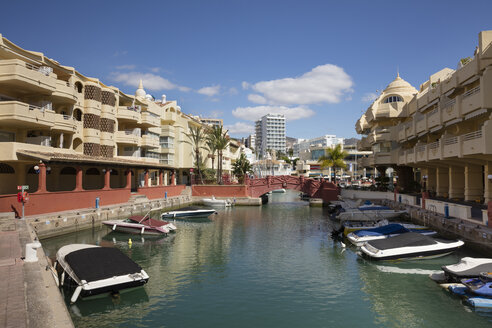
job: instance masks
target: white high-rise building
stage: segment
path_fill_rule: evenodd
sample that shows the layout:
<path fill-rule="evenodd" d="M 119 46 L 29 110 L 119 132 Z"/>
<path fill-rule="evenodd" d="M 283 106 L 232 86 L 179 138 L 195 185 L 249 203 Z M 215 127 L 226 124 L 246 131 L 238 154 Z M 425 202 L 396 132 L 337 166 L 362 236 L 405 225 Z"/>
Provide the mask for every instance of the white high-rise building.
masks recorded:
<path fill-rule="evenodd" d="M 257 154 L 262 156 L 266 156 L 267 149 L 277 152 L 278 151 L 286 152 L 285 116 L 284 115 L 278 114 L 267 114 L 257 121 L 255 125 L 256 131 L 256 148 Z"/>
<path fill-rule="evenodd" d="M 338 144 L 344 144 L 344 138 L 336 137 L 336 135 L 324 135 L 322 136 L 310 139 L 300 139 L 293 147 L 295 155 L 300 158 L 311 159 L 318 159 L 316 158 L 312 158 L 311 152 L 313 148 L 319 149 L 330 148 Z"/>

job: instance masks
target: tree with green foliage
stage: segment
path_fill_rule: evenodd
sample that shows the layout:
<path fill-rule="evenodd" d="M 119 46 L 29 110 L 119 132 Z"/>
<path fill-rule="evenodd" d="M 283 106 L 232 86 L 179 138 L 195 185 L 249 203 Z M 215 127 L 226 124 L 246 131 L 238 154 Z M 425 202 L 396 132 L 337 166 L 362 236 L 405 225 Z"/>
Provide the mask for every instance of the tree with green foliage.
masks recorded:
<path fill-rule="evenodd" d="M 337 169 L 342 168 L 346 168 L 347 166 L 344 160 L 348 155 L 346 151 L 342 149 L 342 145 L 338 143 L 335 147 L 326 149 L 325 154 L 318 159 L 318 163 L 321 163 L 321 168 L 332 167 L 334 172 L 334 179 L 336 183 L 336 175 Z M 330 177 L 330 181 L 332 181 L 331 176 Z"/>
<path fill-rule="evenodd" d="M 235 174 L 238 178 L 241 184 L 242 182 L 243 184 L 245 175 L 252 173 L 252 167 L 250 162 L 249 161 L 246 157 L 244 153 L 241 153 L 240 156 L 233 165 L 233 174 Z"/>
<path fill-rule="evenodd" d="M 230 142 L 229 138 L 227 134 L 228 130 L 224 130 L 222 126 L 213 126 L 209 132 L 207 138 L 207 144 L 211 145 L 213 150 L 218 154 L 217 177 L 217 182 L 222 185 L 222 169 L 223 151 L 228 147 Z"/>
<path fill-rule="evenodd" d="M 201 164 L 202 160 L 200 150 L 208 150 L 205 145 L 206 139 L 206 134 L 205 129 L 201 126 L 196 127 L 190 127 L 189 132 L 184 134 L 187 136 L 188 140 L 183 140 L 182 142 L 186 143 L 192 146 L 195 159 L 195 165 L 197 170 L 196 174 L 200 177 L 200 180 L 202 180 L 201 169 Z"/>

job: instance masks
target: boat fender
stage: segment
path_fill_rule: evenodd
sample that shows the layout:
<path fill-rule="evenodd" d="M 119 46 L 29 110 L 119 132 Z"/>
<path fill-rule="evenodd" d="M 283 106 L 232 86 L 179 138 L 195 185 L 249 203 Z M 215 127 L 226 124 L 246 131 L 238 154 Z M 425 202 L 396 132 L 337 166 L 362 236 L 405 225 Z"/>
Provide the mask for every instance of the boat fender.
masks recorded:
<path fill-rule="evenodd" d="M 141 232 L 141 234 L 144 234 L 145 228 L 146 227 L 142 227 Z"/>
<path fill-rule="evenodd" d="M 51 273 L 55 281 L 56 286 L 59 287 L 60 285 L 57 272 L 56 271 L 53 266 L 48 265 L 46 268 L 46 270 L 50 270 Z"/>
<path fill-rule="evenodd" d="M 62 286 L 64 285 L 65 277 L 65 271 L 63 271 L 61 275 L 61 280 L 60 285 Z"/>
<path fill-rule="evenodd" d="M 117 225 L 115 223 L 112 228 L 113 232 L 115 230 Z"/>
<path fill-rule="evenodd" d="M 79 285 L 75 290 L 70 300 L 72 302 L 70 303 L 75 303 L 77 300 L 82 290 L 82 286 Z"/>

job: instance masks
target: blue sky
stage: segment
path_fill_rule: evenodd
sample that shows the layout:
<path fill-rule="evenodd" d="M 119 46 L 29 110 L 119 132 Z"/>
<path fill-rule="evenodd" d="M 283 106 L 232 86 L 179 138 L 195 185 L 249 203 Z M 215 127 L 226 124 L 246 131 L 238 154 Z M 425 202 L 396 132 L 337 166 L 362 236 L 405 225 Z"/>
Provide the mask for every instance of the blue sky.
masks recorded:
<path fill-rule="evenodd" d="M 247 136 L 257 118 L 269 112 L 285 113 L 287 120 L 287 136 L 299 138 L 310 138 L 332 133 L 345 138 L 356 136 L 354 124 L 369 105 L 376 91 L 382 89 L 394 79 L 398 68 L 401 76 L 417 88 L 433 73 L 445 67 L 456 68 L 459 59 L 473 54 L 481 30 L 491 29 L 492 1 L 254 1 L 99 1 L 86 0 L 82 1 L 9 1 L 2 4 L 1 34 L 23 48 L 41 52 L 65 65 L 72 66 L 84 75 L 98 78 L 104 83 L 133 94 L 141 77 L 146 91 L 158 98 L 164 93 L 168 100 L 176 100 L 184 112 L 205 117 L 220 117 L 235 137 Z"/>

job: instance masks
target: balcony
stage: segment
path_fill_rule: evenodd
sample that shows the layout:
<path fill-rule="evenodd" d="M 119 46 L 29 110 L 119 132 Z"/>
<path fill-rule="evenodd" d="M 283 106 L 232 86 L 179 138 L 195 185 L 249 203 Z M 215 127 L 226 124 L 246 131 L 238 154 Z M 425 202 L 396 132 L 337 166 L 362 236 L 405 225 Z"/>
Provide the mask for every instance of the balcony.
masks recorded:
<path fill-rule="evenodd" d="M 363 151 L 365 150 L 370 151 L 371 149 L 371 145 L 368 141 L 368 138 L 366 137 L 362 137 L 361 140 L 357 141 L 357 148 L 359 151 Z"/>
<path fill-rule="evenodd" d="M 74 87 L 68 82 L 60 80 L 56 80 L 56 88 L 51 96 L 59 98 L 64 101 L 66 101 L 73 104 L 77 102 L 79 93 L 77 93 Z"/>
<path fill-rule="evenodd" d="M 466 64 L 464 66 L 457 70 L 455 74 L 457 75 L 458 83 L 462 84 L 464 82 L 468 80 L 475 75 L 477 75 L 479 66 L 478 67 L 478 62 L 477 58 L 474 58 Z"/>
<path fill-rule="evenodd" d="M 150 135 L 143 135 L 141 141 L 141 146 L 143 147 L 152 148 L 156 148 L 160 147 L 159 141 L 159 137 L 154 136 Z"/>
<path fill-rule="evenodd" d="M 408 125 L 408 123 L 406 123 L 401 125 L 401 129 L 399 129 L 398 134 L 398 141 L 401 142 L 405 140 L 406 140 L 407 136 L 406 134 L 406 130 Z"/>
<path fill-rule="evenodd" d="M 448 92 L 456 88 L 458 84 L 457 81 L 457 75 L 458 74 L 454 73 L 453 74 L 449 76 L 449 78 L 441 82 L 441 89 L 443 94 Z"/>
<path fill-rule="evenodd" d="M 408 149 L 405 151 L 406 159 L 406 163 L 415 163 L 415 152 L 414 148 L 410 148 L 412 149 Z"/>
<path fill-rule="evenodd" d="M 383 165 L 394 164 L 392 161 L 391 154 L 390 152 L 378 152 L 374 154 L 374 165 Z"/>
<path fill-rule="evenodd" d="M 377 120 L 383 118 L 392 118 L 396 117 L 400 114 L 403 109 L 404 103 L 402 102 L 393 102 L 391 103 L 385 103 L 378 105 L 380 106 L 372 110 L 372 115 L 374 120 Z"/>
<path fill-rule="evenodd" d="M 25 128 L 40 128 L 45 127 L 50 128 L 54 125 L 55 117 L 55 111 L 44 109 L 40 107 L 17 101 L 4 101 L 0 103 L 0 123 L 5 124 L 9 124 L 13 126 Z"/>
<path fill-rule="evenodd" d="M 379 129 L 371 132 L 367 137 L 367 143 L 370 145 L 380 142 L 387 141 L 391 141 L 390 135 L 390 131 L 386 129 Z"/>
<path fill-rule="evenodd" d="M 141 142 L 140 131 L 139 129 L 136 129 L 132 130 L 126 130 L 118 131 L 115 133 L 116 139 L 116 143 L 120 144 L 133 145 L 140 145 Z"/>
<path fill-rule="evenodd" d="M 415 152 L 415 161 L 418 162 L 424 162 L 428 160 L 427 151 L 427 145 L 419 145 L 414 148 Z"/>
<path fill-rule="evenodd" d="M 163 116 L 162 115 L 161 120 L 169 123 L 173 123 L 176 122 L 177 118 L 177 114 L 174 112 L 165 112 Z"/>
<path fill-rule="evenodd" d="M 53 130 L 58 130 L 66 132 L 70 132 L 72 133 L 76 130 L 76 126 L 75 121 L 71 116 L 67 115 L 59 114 L 55 114 L 54 116 L 55 118 L 54 123 Z"/>
<path fill-rule="evenodd" d="M 440 160 L 441 156 L 441 150 L 440 141 L 435 141 L 437 142 L 430 143 L 426 145 L 427 151 L 427 156 L 428 160 Z"/>
<path fill-rule="evenodd" d="M 370 167 L 370 161 L 369 157 L 364 157 L 360 159 L 360 161 L 359 165 L 363 167 Z M 372 158 L 372 155 L 371 156 Z"/>
<path fill-rule="evenodd" d="M 163 144 L 159 145 L 161 146 L 160 151 L 161 154 L 174 154 L 175 152 L 175 151 L 174 147 L 168 147 L 164 146 L 163 148 Z"/>
<path fill-rule="evenodd" d="M 148 112 L 142 112 L 141 115 L 141 124 L 146 127 L 160 127 L 161 123 L 160 117 L 155 114 Z"/>
<path fill-rule="evenodd" d="M 139 111 L 138 112 L 136 107 L 128 106 L 119 106 L 117 116 L 118 120 L 123 121 L 137 123 L 141 120 L 141 115 Z"/>
<path fill-rule="evenodd" d="M 414 116 L 415 124 L 415 130 L 416 134 L 420 135 L 420 134 L 425 132 L 427 129 L 427 124 L 426 117 L 425 115 L 417 114 Z"/>
<path fill-rule="evenodd" d="M 408 123 L 407 124 L 405 128 L 405 134 L 407 139 L 413 139 L 411 138 L 415 137 L 415 125 L 413 121 Z"/>
<path fill-rule="evenodd" d="M 457 104 L 456 98 L 447 101 L 441 104 L 441 108 L 442 122 L 444 124 L 460 118 L 459 110 L 459 106 Z M 459 98 L 460 96 L 456 97 Z"/>
<path fill-rule="evenodd" d="M 441 125 L 440 119 L 440 115 L 439 108 L 436 108 L 426 114 L 427 118 L 427 128 L 430 129 L 434 128 L 435 127 Z"/>
<path fill-rule="evenodd" d="M 443 158 L 452 157 L 457 157 L 461 156 L 459 140 L 457 136 L 451 136 L 453 137 L 448 137 L 445 139 L 443 139 L 443 145 L 442 156 Z"/>
<path fill-rule="evenodd" d="M 461 115 L 465 115 L 481 108 L 482 108 L 482 97 L 480 85 L 466 92 L 462 95 L 461 102 Z"/>
<path fill-rule="evenodd" d="M 56 88 L 57 77 L 49 69 L 45 69 L 45 67 L 36 66 L 17 59 L 12 59 L 10 60 L 0 60 L 0 85 L 5 86 L 7 85 L 13 88 L 18 88 L 25 91 L 34 92 L 52 93 Z"/>
<path fill-rule="evenodd" d="M 175 128 L 172 126 L 165 125 L 161 126 L 161 136 L 173 137 L 174 139 L 175 135 Z"/>
<path fill-rule="evenodd" d="M 405 165 L 406 163 L 406 157 L 405 150 L 401 150 L 401 148 L 398 154 L 398 165 Z"/>

